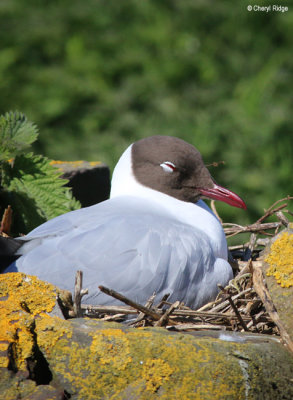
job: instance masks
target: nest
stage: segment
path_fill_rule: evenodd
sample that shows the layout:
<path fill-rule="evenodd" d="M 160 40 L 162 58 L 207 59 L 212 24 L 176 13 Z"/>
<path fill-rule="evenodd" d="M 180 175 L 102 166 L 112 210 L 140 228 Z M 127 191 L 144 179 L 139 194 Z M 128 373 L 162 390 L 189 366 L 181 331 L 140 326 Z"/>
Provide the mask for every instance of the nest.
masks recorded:
<path fill-rule="evenodd" d="M 289 202 L 293 198 L 289 196 L 276 202 L 253 224 L 243 226 L 227 223 L 222 223 L 227 238 L 249 232 L 250 237 L 247 243 L 229 247 L 229 260 L 235 275 L 226 287 L 219 287 L 220 291 L 215 301 L 211 302 L 196 310 L 191 309 L 178 301 L 174 303 L 168 302 L 168 293 L 163 299 L 156 299 L 155 294 L 151 296 L 145 305 L 139 304 L 112 289 L 100 286 L 101 291 L 123 302 L 126 306 L 94 306 L 81 304 L 81 297 L 88 292 L 82 289 L 82 271 L 77 272 L 74 302 L 75 315 L 96 318 L 105 321 L 121 321 L 133 327 L 158 326 L 164 327 L 169 330 L 180 331 L 217 330 L 239 332 L 247 332 L 280 336 L 287 345 L 293 350 L 292 342 L 284 329 L 264 282 L 260 253 L 269 242 L 283 227 L 287 227 L 290 222 L 289 218 L 293 215 L 287 208 Z M 212 203 L 213 211 L 217 214 L 214 203 Z M 158 305 L 154 305 L 159 300 Z"/>
<path fill-rule="evenodd" d="M 286 207 L 293 197 L 288 196 L 275 202 L 255 223 L 244 226 L 228 223 L 222 223 L 226 237 L 238 236 L 243 233 L 250 233 L 249 240 L 244 244 L 229 246 L 229 261 L 234 271 L 234 279 L 225 287 L 219 287 L 220 291 L 215 301 L 211 302 L 196 310 L 190 309 L 180 302 L 170 303 L 167 294 L 161 299 L 156 299 L 155 294 L 151 296 L 145 305 L 139 304 L 112 289 L 100 286 L 101 291 L 123 302 L 126 306 L 97 306 L 81 304 L 82 296 L 88 293 L 86 289 L 82 289 L 82 271 L 77 272 L 75 282 L 75 288 L 72 317 L 88 317 L 97 318 L 104 321 L 122 321 L 133 327 L 160 326 L 170 330 L 181 331 L 217 330 L 240 332 L 247 332 L 280 336 L 289 349 L 293 352 L 293 344 L 282 323 L 265 284 L 260 253 L 269 244 L 271 239 L 278 234 L 281 229 L 288 226 L 293 213 Z M 11 222 L 11 210 L 9 207 L 4 214 L 1 225 L 1 232 L 9 230 Z M 212 200 L 211 205 L 214 212 L 222 222 Z M 157 306 L 153 304 L 158 301 Z"/>

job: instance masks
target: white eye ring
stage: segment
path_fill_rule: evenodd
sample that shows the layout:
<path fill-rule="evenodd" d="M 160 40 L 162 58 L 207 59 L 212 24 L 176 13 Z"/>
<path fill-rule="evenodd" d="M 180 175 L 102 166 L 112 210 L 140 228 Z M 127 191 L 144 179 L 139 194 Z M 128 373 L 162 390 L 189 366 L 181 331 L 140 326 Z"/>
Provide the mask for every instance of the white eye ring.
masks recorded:
<path fill-rule="evenodd" d="M 176 167 L 172 162 L 168 161 L 166 161 L 160 164 L 160 165 L 163 169 L 165 172 L 170 173 L 174 172 L 175 169 L 176 171 Z"/>

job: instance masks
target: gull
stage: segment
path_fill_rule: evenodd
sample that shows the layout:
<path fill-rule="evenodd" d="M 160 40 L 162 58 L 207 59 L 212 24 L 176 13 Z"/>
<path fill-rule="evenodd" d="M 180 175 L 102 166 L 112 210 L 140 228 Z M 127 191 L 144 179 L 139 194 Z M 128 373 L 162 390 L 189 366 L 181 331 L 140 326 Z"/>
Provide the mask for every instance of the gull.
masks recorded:
<path fill-rule="evenodd" d="M 225 286 L 233 276 L 232 269 L 227 260 L 227 244 L 224 232 L 218 219 L 202 199 L 207 198 L 219 200 L 233 206 L 245 209 L 246 205 L 240 197 L 231 191 L 218 185 L 211 176 L 202 159 L 200 152 L 193 146 L 178 138 L 169 136 L 152 136 L 140 140 L 132 144 L 124 151 L 113 172 L 110 199 L 95 205 L 64 214 L 46 222 L 35 229 L 26 236 L 15 239 L 1 238 L 0 249 L 0 266 L 2 259 L 6 264 L 5 273 L 17 271 L 36 276 L 66 290 L 74 291 L 74 277 L 77 270 L 83 270 L 83 285 L 90 293 L 82 299 L 85 304 L 115 305 L 121 302 L 101 292 L 97 286 L 103 285 L 115 290 L 134 301 L 144 304 L 154 292 L 158 298 L 169 292 L 171 302 L 178 300 L 195 309 L 214 299 L 219 292 L 218 284 Z"/>

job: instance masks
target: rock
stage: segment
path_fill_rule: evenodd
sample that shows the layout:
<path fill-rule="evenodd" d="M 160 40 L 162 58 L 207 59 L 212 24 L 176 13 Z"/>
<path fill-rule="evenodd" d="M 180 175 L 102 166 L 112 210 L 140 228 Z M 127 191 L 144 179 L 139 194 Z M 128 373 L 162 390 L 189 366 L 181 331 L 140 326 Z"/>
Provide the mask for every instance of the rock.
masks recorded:
<path fill-rule="evenodd" d="M 69 322 L 69 329 L 63 338 L 58 340 L 53 349 L 40 346 L 49 364 L 54 378 L 73 398 L 80 399 L 100 398 L 107 399 L 119 395 L 119 399 L 154 399 L 160 397 L 168 399 L 189 398 L 210 399 L 283 398 L 291 399 L 293 395 L 293 382 L 289 382 L 293 372 L 293 358 L 279 343 L 266 337 L 259 341 L 253 339 L 256 335 L 222 335 L 219 339 L 208 336 L 171 333 L 159 328 L 132 329 L 118 324 L 76 319 Z M 37 324 L 38 338 L 43 338 L 42 326 Z"/>
<path fill-rule="evenodd" d="M 52 161 L 52 165 L 64 171 L 62 177 L 69 180 L 68 186 L 72 188 L 72 191 L 75 198 L 80 201 L 82 207 L 87 207 L 105 200 L 109 198 L 110 190 L 110 174 L 109 167 L 100 162 L 96 162 L 76 161 L 72 162 Z"/>
<path fill-rule="evenodd" d="M 62 390 L 54 387 L 50 385 L 38 385 L 32 380 L 25 377 L 20 374 L 14 374 L 13 372 L 3 368 L 0 368 L 0 400 L 14 400 L 18 399 L 29 400 L 66 400 L 66 393 Z"/>
<path fill-rule="evenodd" d="M 292 341 L 293 341 L 293 271 L 293 228 L 288 228 L 279 233 L 277 236 L 273 238 L 270 244 L 265 250 L 262 256 L 264 263 L 264 274 L 266 283 L 273 302 L 276 308 L 280 318 L 286 330 Z"/>
<path fill-rule="evenodd" d="M 120 324 L 84 319 L 65 320 L 49 314 L 56 303 L 56 288 L 36 278 L 17 273 L 0 276 L 0 376 L 0 395 L 6 400 L 12 398 L 42 399 L 45 392 L 52 393 L 52 398 L 91 399 L 185 399 L 293 399 L 293 359 L 290 353 L 279 343 L 278 339 L 259 335 L 242 335 L 225 332 L 192 334 L 169 332 L 162 328 L 144 328 L 134 329 Z M 7 287 L 14 290 L 8 292 Z"/>
<path fill-rule="evenodd" d="M 52 285 L 42 281 L 35 277 L 19 273 L 12 273 L 0 275 L 0 400 L 28 399 L 32 400 L 45 399 L 64 399 L 64 391 L 48 385 L 52 377 L 46 360 L 39 349 L 35 332 L 35 320 L 45 314 L 49 318 L 58 314 L 60 322 L 64 318 L 59 305 L 61 298 L 68 295 Z"/>

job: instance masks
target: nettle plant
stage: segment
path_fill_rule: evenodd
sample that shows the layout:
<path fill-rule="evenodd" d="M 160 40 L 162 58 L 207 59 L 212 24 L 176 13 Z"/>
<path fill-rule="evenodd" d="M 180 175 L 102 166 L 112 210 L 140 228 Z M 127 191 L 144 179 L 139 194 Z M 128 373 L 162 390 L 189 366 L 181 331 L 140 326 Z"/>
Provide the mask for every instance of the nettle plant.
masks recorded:
<path fill-rule="evenodd" d="M 27 120 L 26 116 L 19 112 L 9 112 L 0 117 L 0 220 L 6 208 L 11 205 L 13 213 L 12 233 L 17 235 L 26 233 L 47 220 L 69 211 L 80 207 L 79 202 L 73 198 L 70 189 L 64 186 L 68 181 L 61 178 L 62 171 L 52 166 L 49 159 L 40 155 L 36 155 L 29 151 L 30 146 L 38 138 L 38 130 L 35 124 Z"/>

